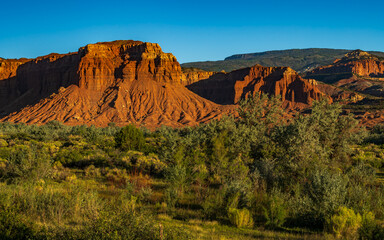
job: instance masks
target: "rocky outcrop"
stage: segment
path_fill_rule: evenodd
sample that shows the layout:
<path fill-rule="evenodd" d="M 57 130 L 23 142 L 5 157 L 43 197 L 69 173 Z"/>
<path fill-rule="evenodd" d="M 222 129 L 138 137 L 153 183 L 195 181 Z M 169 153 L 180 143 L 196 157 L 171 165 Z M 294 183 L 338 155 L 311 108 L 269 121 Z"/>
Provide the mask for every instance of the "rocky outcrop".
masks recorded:
<path fill-rule="evenodd" d="M 291 108 L 299 108 L 309 106 L 313 100 L 319 100 L 324 94 L 319 91 L 314 83 L 302 78 L 295 71 L 288 67 L 264 67 L 256 64 L 255 66 L 233 71 L 229 73 L 218 73 L 205 80 L 197 82 L 188 86 L 189 89 L 201 96 L 221 104 L 234 104 L 239 102 L 240 100 L 256 93 L 265 93 L 271 95 L 280 95 L 285 106 Z"/>
<path fill-rule="evenodd" d="M 182 73 L 183 71 L 182 78 L 182 84 L 185 85 L 189 85 L 193 83 L 197 82 L 201 80 L 207 79 L 213 75 L 217 73 L 218 72 L 209 71 L 205 71 L 200 69 L 192 68 L 182 68 Z"/>
<path fill-rule="evenodd" d="M 375 78 L 384 78 L 384 61 L 375 56 L 368 53 L 360 50 L 356 50 L 347 54 L 342 58 L 336 60 L 333 64 L 326 66 L 319 67 L 307 73 L 306 72 L 306 77 L 324 81 L 332 83 L 337 81 L 343 79 L 349 78 L 355 75 L 362 77 Z"/>
<path fill-rule="evenodd" d="M 233 106 L 221 106 L 200 97 L 184 87 L 181 68 L 175 57 L 171 54 L 163 52 L 158 44 L 135 41 L 116 41 L 103 43 L 91 44 L 81 48 L 76 53 L 64 54 L 52 54 L 27 61 L 16 66 L 16 70 L 7 67 L 2 71 L 9 76 L 4 81 L 10 82 L 13 94 L 12 98 L 6 103 L 0 102 L 1 121 L 36 123 L 44 123 L 52 120 L 56 120 L 69 124 L 91 124 L 102 126 L 112 122 L 122 125 L 128 123 L 143 124 L 150 128 L 162 125 L 176 126 L 191 125 L 217 118 L 224 114 L 232 111 Z"/>
<path fill-rule="evenodd" d="M 317 84 L 317 88 L 322 92 L 332 98 L 333 102 L 341 102 L 345 104 L 348 103 L 355 103 L 364 99 L 364 97 L 356 92 L 343 89 L 339 88 L 339 87 L 328 84 L 322 83 L 321 82 Z"/>

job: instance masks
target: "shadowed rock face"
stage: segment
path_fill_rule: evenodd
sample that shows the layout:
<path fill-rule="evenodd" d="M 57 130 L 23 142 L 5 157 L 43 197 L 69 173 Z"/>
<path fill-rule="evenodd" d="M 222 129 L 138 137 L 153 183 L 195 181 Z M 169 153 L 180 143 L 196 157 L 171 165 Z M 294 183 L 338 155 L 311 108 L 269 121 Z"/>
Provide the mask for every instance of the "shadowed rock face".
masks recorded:
<path fill-rule="evenodd" d="M 218 73 L 205 80 L 194 83 L 188 86 L 189 89 L 203 97 L 220 104 L 233 104 L 237 103 L 242 99 L 259 92 L 274 95 L 281 95 L 283 103 L 287 107 L 298 108 L 307 107 L 311 104 L 313 100 L 319 100 L 323 95 L 317 88 L 314 82 L 301 78 L 295 71 L 288 67 L 265 67 L 258 65 L 251 67 L 233 71 L 229 73 Z"/>
<path fill-rule="evenodd" d="M 104 126 L 111 122 L 122 124 L 133 123 L 146 125 L 152 127 L 163 125 L 175 126 L 192 125 L 210 120 L 232 111 L 233 106 L 221 106 L 200 97 L 184 87 L 186 79 L 183 75 L 181 68 L 175 57 L 171 54 L 163 52 L 158 44 L 135 41 L 116 41 L 103 43 L 91 44 L 81 48 L 76 53 L 64 54 L 52 54 L 34 59 L 16 60 L 8 60 L 0 59 L 0 100 L 0 107 L 1 121 L 36 123 L 44 123 L 52 120 L 56 120 L 70 124 L 94 124 L 100 126 Z"/>
<path fill-rule="evenodd" d="M 182 71 L 183 71 L 182 78 L 182 84 L 187 85 L 197 82 L 201 80 L 207 79 L 213 75 L 218 73 L 216 72 L 210 71 L 206 71 L 199 69 L 189 68 L 183 68 Z"/>

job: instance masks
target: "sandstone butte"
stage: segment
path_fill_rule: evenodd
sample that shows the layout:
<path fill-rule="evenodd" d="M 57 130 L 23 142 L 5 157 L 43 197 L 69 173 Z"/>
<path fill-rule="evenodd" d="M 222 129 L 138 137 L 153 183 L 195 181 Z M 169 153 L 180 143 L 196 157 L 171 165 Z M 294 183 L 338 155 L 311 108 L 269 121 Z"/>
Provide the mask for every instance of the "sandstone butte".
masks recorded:
<path fill-rule="evenodd" d="M 290 68 L 268 68 L 257 66 L 228 73 L 219 73 L 189 70 L 182 71 L 180 65 L 172 54 L 163 52 L 158 44 L 127 40 L 92 44 L 80 48 L 78 52 L 66 54 L 52 54 L 34 59 L 0 59 L 0 121 L 35 123 L 41 124 L 55 119 L 68 125 L 89 124 L 104 126 L 111 122 L 121 125 L 132 123 L 152 128 L 164 125 L 175 127 L 197 124 L 219 118 L 224 114 L 232 114 L 235 108 L 232 104 L 237 103 L 240 99 L 258 91 L 281 95 L 286 106 L 309 106 L 314 99 L 319 99 L 322 95 L 315 85 L 303 79 Z M 186 85 L 198 94 L 186 89 Z"/>
<path fill-rule="evenodd" d="M 331 78 L 332 82 L 342 79 L 349 78 L 355 75 L 355 76 L 373 78 L 384 78 L 384 61 L 375 56 L 363 51 L 359 50 L 355 50 L 345 55 L 343 58 L 335 60 L 333 64 L 326 66 L 322 66 L 315 69 L 307 73 L 308 77 L 320 79 L 321 78 L 325 78 L 329 75 L 333 75 L 335 77 Z"/>
<path fill-rule="evenodd" d="M 270 95 L 280 95 L 283 102 L 284 107 L 289 108 L 296 108 L 301 109 L 309 106 L 313 100 L 318 100 L 325 96 L 317 87 L 316 81 L 304 79 L 296 72 L 292 69 L 288 67 L 264 67 L 260 65 L 236 70 L 229 73 L 218 73 L 213 75 L 207 79 L 196 82 L 187 86 L 191 90 L 201 96 L 219 104 L 237 104 L 240 100 L 256 93 L 266 93 Z"/>

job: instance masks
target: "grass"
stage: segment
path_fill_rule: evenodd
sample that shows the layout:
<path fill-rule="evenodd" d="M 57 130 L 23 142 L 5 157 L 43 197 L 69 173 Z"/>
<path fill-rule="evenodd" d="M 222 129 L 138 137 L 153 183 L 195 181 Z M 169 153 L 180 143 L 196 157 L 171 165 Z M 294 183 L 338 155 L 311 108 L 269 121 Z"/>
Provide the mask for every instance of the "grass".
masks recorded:
<path fill-rule="evenodd" d="M 382 172 L 377 172 L 376 175 L 377 179 L 380 183 L 384 183 L 384 171 L 380 171 Z"/>
<path fill-rule="evenodd" d="M 117 185 L 102 178 L 87 177 L 84 170 L 72 169 L 68 179 L 61 181 L 41 181 L 37 183 L 13 184 L 0 183 L 0 196 L 3 203 L 9 202 L 12 206 L 18 206 L 18 211 L 24 218 L 32 221 L 38 226 L 51 229 L 60 228 L 72 231 L 77 231 L 87 225 L 89 220 L 97 216 L 101 209 L 109 205 L 123 204 L 126 200 L 122 196 L 131 190 L 125 186 Z M 166 214 L 164 209 L 156 208 L 156 204 L 164 202 L 164 190 L 167 185 L 163 179 L 147 178 L 146 183 L 153 191 L 148 201 L 142 198 L 138 204 L 141 208 L 156 212 L 156 222 L 170 229 L 181 229 L 194 239 L 285 239 L 324 239 L 324 234 L 309 232 L 303 229 L 281 229 L 277 231 L 268 230 L 260 227 L 253 229 L 237 228 L 228 224 L 227 222 L 209 221 L 202 220 L 203 213 L 201 208 L 196 202 L 196 196 L 191 192 L 186 193 L 176 208 L 172 210 L 171 216 Z M 136 181 L 140 176 L 131 174 L 130 181 Z M 133 191 L 140 192 L 139 188 Z"/>
<path fill-rule="evenodd" d="M 326 238 L 329 239 L 333 239 L 332 236 L 316 233 L 306 232 L 301 229 L 302 233 L 292 233 L 293 230 L 287 229 L 282 229 L 279 231 L 275 231 L 267 230 L 263 228 L 250 229 L 242 228 L 237 228 L 232 226 L 226 225 L 221 224 L 216 221 L 203 221 L 199 219 L 191 219 L 184 221 L 180 220 L 176 220 L 167 215 L 161 214 L 156 217 L 162 225 L 173 227 L 182 228 L 186 231 L 191 235 L 193 239 L 209 240 L 218 239 L 218 240 L 231 239 L 237 240 L 264 239 L 315 239 L 313 240 Z"/>

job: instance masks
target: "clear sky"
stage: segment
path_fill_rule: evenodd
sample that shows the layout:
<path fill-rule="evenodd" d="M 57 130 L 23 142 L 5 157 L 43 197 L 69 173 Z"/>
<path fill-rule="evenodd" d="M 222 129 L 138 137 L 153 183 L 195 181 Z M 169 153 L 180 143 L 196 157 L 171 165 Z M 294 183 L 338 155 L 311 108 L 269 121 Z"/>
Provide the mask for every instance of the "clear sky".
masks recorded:
<path fill-rule="evenodd" d="M 172 52 L 181 63 L 193 61 L 220 60 L 233 54 L 285 49 L 319 47 L 384 51 L 384 1 L 359 0 L 287 1 L 270 0 L 260 1 L 246 1 L 242 0 L 224 1 L 194 0 L 188 1 L 156 1 L 144 0 L 128 1 L 106 0 L 63 0 L 59 1 L 51 0 L 18 1 L 8 0 L 1 2 L 0 17 L 1 21 L 0 40 L 0 57 L 6 58 L 35 57 L 55 52 L 62 53 L 72 52 L 89 43 L 122 39 L 131 39 L 159 43 L 164 52 Z"/>

